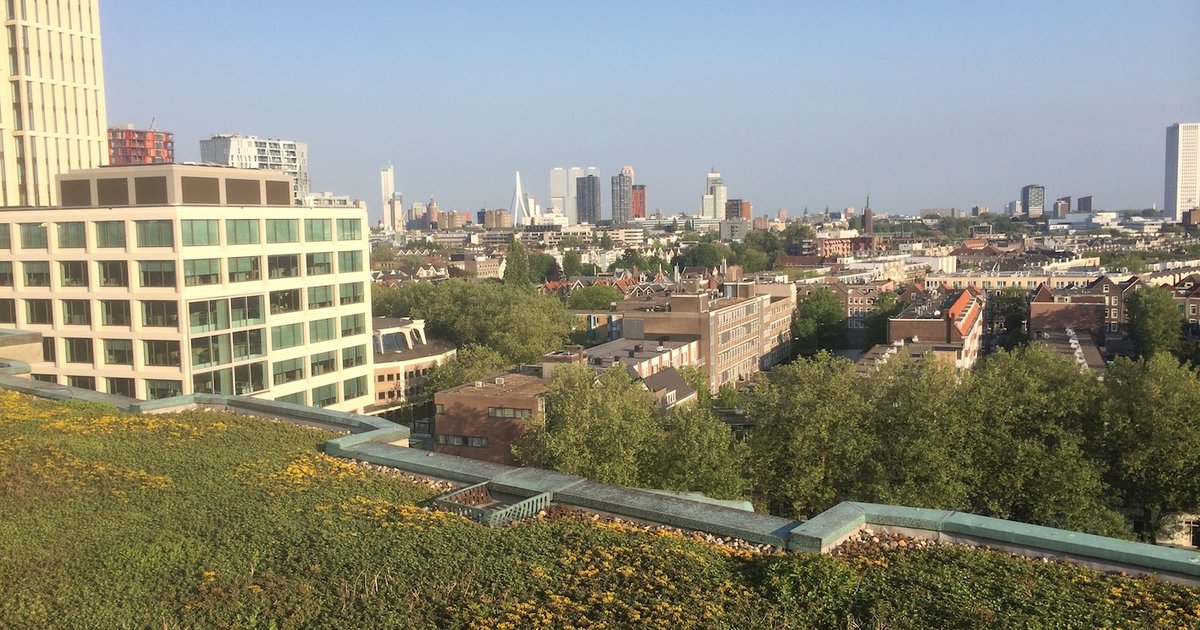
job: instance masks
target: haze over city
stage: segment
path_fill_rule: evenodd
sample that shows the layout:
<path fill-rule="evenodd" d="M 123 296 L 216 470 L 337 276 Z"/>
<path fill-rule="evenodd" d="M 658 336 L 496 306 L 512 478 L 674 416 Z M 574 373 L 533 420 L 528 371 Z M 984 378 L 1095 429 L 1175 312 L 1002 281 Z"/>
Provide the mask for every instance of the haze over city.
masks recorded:
<path fill-rule="evenodd" d="M 1162 207 L 1164 128 L 1197 117 L 1200 4 L 1194 2 L 974 4 L 929 3 L 913 8 L 871 2 L 848 5 L 639 3 L 591 5 L 529 4 L 253 3 L 227 1 L 186 4 L 121 0 L 102 5 L 108 121 L 174 130 L 179 160 L 199 160 L 199 141 L 216 133 L 243 133 L 308 142 L 312 188 L 366 199 L 377 221 L 379 168 L 394 164 L 398 188 L 410 201 L 435 197 L 443 208 L 508 207 L 516 169 L 530 193 L 547 203 L 549 170 L 555 166 L 598 166 L 604 181 L 628 163 L 647 187 L 649 209 L 694 212 L 699 205 L 706 170 L 721 170 L 732 195 L 752 200 L 756 214 L 861 206 L 867 193 L 881 212 L 909 212 L 924 207 L 1001 207 L 1029 183 L 1045 184 L 1048 196 L 1093 194 L 1100 208 Z"/>

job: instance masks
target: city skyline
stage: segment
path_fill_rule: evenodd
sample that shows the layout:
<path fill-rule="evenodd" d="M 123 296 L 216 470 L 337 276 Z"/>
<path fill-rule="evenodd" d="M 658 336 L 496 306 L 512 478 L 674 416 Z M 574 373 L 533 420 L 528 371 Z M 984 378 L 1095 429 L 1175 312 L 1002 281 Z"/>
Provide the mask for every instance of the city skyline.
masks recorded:
<path fill-rule="evenodd" d="M 225 1 L 196 6 L 132 2 L 106 4 L 101 12 L 110 126 L 156 119 L 158 128 L 176 132 L 178 160 L 199 159 L 199 140 L 217 133 L 242 133 L 309 143 L 313 188 L 364 198 L 378 220 L 377 170 L 394 163 L 398 190 L 411 199 L 436 198 L 445 209 L 506 208 L 512 194 L 512 172 L 522 170 L 526 190 L 548 207 L 551 167 L 593 163 L 605 179 L 631 163 L 648 189 L 648 210 L 695 212 L 697 177 L 711 169 L 722 171 L 732 194 L 752 200 L 760 214 L 788 209 L 858 206 L 868 192 L 879 212 L 910 212 L 922 207 L 1002 206 L 1030 182 L 1041 182 L 1051 197 L 1094 195 L 1098 208 L 1162 207 L 1163 128 L 1200 119 L 1200 78 L 1193 69 L 1200 45 L 1188 32 L 1200 17 L 1200 5 L 1182 2 L 1080 8 L 1063 4 L 996 7 L 858 5 L 848 8 L 773 6 L 630 6 L 628 10 L 534 4 L 523 12 L 475 4 L 457 7 L 372 5 L 339 12 L 314 2 L 289 12 L 284 30 L 274 9 Z M 1069 29 L 1080 37 L 1038 37 L 1009 44 L 1003 34 L 1026 31 L 1031 23 Z M 354 43 L 348 47 L 299 46 L 294 34 L 309 32 Z M 701 46 L 692 35 L 707 23 L 720 23 L 728 36 Z M 219 43 L 248 40 L 264 50 L 292 47 L 287 56 L 247 56 L 245 47 Z M 617 81 L 617 75 L 630 87 L 597 98 L 581 84 Z M 394 47 L 396 28 L 420 31 L 408 46 Z M 524 35 L 496 48 L 490 34 L 503 31 Z M 168 55 L 145 55 L 147 48 L 179 51 Z M 515 89 L 529 98 L 504 98 Z"/>

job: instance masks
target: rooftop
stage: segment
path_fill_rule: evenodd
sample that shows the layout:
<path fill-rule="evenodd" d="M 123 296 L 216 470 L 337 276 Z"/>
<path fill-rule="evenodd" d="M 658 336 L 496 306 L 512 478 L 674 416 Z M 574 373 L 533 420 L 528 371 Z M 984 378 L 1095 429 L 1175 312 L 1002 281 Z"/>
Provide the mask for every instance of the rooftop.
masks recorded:
<path fill-rule="evenodd" d="M 509 372 L 485 380 L 468 383 L 461 386 L 438 392 L 437 396 L 460 395 L 476 397 L 529 397 L 536 396 L 544 392 L 546 388 L 544 379 L 539 376 Z"/>

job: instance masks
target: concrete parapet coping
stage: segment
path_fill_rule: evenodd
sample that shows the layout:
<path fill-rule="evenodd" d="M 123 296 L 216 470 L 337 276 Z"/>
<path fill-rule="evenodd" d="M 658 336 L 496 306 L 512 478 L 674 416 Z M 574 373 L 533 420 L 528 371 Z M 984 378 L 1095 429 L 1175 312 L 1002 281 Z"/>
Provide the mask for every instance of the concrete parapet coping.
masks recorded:
<path fill-rule="evenodd" d="M 850 502 L 843 502 L 819 514 L 791 530 L 787 538 L 788 548 L 792 550 L 814 553 L 822 553 L 827 552 L 864 526 L 866 513 L 860 506 Z"/>

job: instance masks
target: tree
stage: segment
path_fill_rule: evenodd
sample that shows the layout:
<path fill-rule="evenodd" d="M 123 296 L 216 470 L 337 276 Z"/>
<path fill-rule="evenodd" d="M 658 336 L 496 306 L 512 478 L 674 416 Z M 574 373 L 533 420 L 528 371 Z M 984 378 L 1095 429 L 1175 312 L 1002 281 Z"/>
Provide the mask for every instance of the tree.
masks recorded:
<path fill-rule="evenodd" d="M 602 250 L 607 251 L 611 250 L 613 246 L 613 242 L 609 232 L 605 231 L 602 235 L 599 242 L 599 246 Z"/>
<path fill-rule="evenodd" d="M 843 500 L 856 499 L 853 490 L 868 449 L 863 420 L 868 410 L 860 393 L 860 381 L 853 363 L 823 352 L 812 359 L 804 359 L 776 368 L 770 376 L 760 380 L 747 398 L 747 413 L 757 421 L 748 438 L 747 464 L 755 497 L 774 515 L 812 517 Z"/>
<path fill-rule="evenodd" d="M 524 290 L 532 290 L 532 285 L 530 278 L 530 267 L 529 258 L 525 248 L 519 239 L 514 236 L 510 244 L 504 276 L 504 285 Z"/>
<path fill-rule="evenodd" d="M 710 269 L 720 266 L 723 260 L 733 259 L 733 251 L 721 243 L 698 243 L 687 248 L 676 257 L 673 264 L 680 267 L 702 267 Z"/>
<path fill-rule="evenodd" d="M 531 282 L 536 285 L 541 285 L 548 281 L 560 279 L 562 273 L 557 261 L 553 256 L 543 253 L 533 253 L 528 256 L 529 264 L 529 274 Z"/>
<path fill-rule="evenodd" d="M 381 242 L 372 246 L 370 254 L 370 261 L 374 264 L 382 262 L 391 262 L 397 260 L 397 253 L 391 244 Z"/>
<path fill-rule="evenodd" d="M 995 319 L 1002 322 L 1004 333 L 1004 339 L 1001 345 L 1008 350 L 1016 346 L 1028 342 L 1028 335 L 1026 328 L 1029 317 L 1029 298 L 1026 289 L 1019 287 L 1007 287 L 999 290 L 992 295 L 991 299 Z"/>
<path fill-rule="evenodd" d="M 563 275 L 569 277 L 583 275 L 581 260 L 579 253 L 575 251 L 569 251 L 564 254 L 562 267 Z"/>
<path fill-rule="evenodd" d="M 569 294 L 567 305 L 569 309 L 586 310 L 610 309 L 611 303 L 623 301 L 623 295 L 618 288 L 608 285 L 594 284 L 589 286 L 576 289 Z"/>
<path fill-rule="evenodd" d="M 730 428 L 715 415 L 711 408 L 696 403 L 674 407 L 661 421 L 662 442 L 656 454 L 656 461 L 650 466 L 654 473 L 654 486 L 665 490 L 696 491 L 715 498 L 728 499 L 742 498 L 749 486 L 741 470 L 740 449 L 735 445 Z"/>
<path fill-rule="evenodd" d="M 693 366 L 684 366 L 677 369 L 680 375 L 697 394 L 697 404 L 711 407 L 712 403 L 712 396 L 711 387 L 708 376 L 700 368 Z"/>
<path fill-rule="evenodd" d="M 864 318 L 865 336 L 865 346 L 869 347 L 876 344 L 883 344 L 888 342 L 888 320 L 900 312 L 904 306 L 895 293 L 890 291 L 880 293 L 876 299 L 874 306 L 870 314 Z"/>
<path fill-rule="evenodd" d="M 1141 538 L 1154 543 L 1159 533 L 1174 515 L 1195 510 L 1200 504 L 1200 416 L 1200 377 L 1195 369 L 1180 365 L 1177 359 L 1165 353 L 1159 353 L 1148 359 L 1135 362 L 1122 358 L 1114 363 L 1104 381 L 1108 392 L 1101 415 L 1103 430 L 1100 448 L 1109 466 L 1106 481 L 1120 495 L 1123 505 L 1136 513 L 1144 525 Z"/>
<path fill-rule="evenodd" d="M 426 379 L 421 391 L 421 400 L 430 401 L 434 393 L 478 380 L 483 380 L 504 370 L 507 366 L 502 356 L 494 350 L 477 344 L 468 344 L 458 349 L 454 358 L 434 368 Z"/>
<path fill-rule="evenodd" d="M 618 367 L 600 373 L 579 365 L 566 365 L 555 370 L 547 385 L 544 415 L 534 417 L 527 422 L 525 432 L 514 448 L 514 453 L 524 464 L 546 467 L 605 483 L 632 486 L 647 486 L 655 481 L 655 470 L 646 463 L 657 461 L 656 453 L 663 443 L 663 430 L 655 420 L 653 395 L 631 379 L 624 368 Z"/>
<path fill-rule="evenodd" d="M 843 347 L 845 337 L 845 318 L 842 305 L 832 290 L 823 287 L 811 293 L 802 300 L 793 319 L 792 332 L 794 344 L 799 354 L 808 357 L 813 356 L 822 350 L 831 351 Z"/>
<path fill-rule="evenodd" d="M 1183 350 L 1182 323 L 1179 309 L 1175 304 L 1169 289 L 1155 286 L 1142 286 L 1133 292 L 1126 301 L 1130 335 L 1140 356 L 1148 359 L 1161 354 L 1182 354 Z"/>

